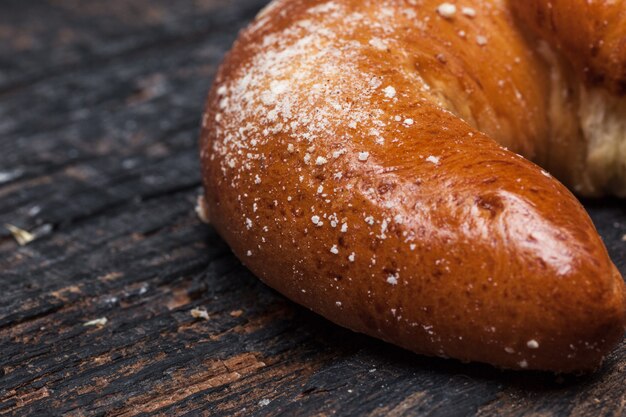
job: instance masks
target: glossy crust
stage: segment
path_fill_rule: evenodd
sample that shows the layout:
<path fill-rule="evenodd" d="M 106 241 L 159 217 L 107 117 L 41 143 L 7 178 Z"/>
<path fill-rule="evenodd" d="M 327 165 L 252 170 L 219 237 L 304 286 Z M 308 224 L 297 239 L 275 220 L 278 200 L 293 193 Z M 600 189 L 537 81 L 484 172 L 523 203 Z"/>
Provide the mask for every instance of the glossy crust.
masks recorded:
<path fill-rule="evenodd" d="M 625 285 L 582 206 L 565 187 L 543 170 L 495 141 L 539 160 L 550 158 L 550 145 L 535 138 L 549 135 L 548 106 L 545 96 L 548 69 L 516 27 L 505 2 L 465 2 L 473 9 L 457 10 L 454 16 L 441 16 L 434 1 L 286 0 L 272 3 L 240 37 L 220 69 L 209 97 L 203 123 L 201 151 L 207 215 L 237 256 L 264 282 L 301 304 L 339 324 L 423 354 L 484 362 L 503 368 L 574 372 L 594 369 L 622 337 L 626 319 Z"/>
<path fill-rule="evenodd" d="M 613 91 L 620 94 L 626 93 L 626 1 L 622 0 L 526 0 L 522 1 L 510 0 L 510 4 L 522 21 L 543 38 L 562 51 L 576 67 L 578 72 L 590 82 L 604 84 Z"/>

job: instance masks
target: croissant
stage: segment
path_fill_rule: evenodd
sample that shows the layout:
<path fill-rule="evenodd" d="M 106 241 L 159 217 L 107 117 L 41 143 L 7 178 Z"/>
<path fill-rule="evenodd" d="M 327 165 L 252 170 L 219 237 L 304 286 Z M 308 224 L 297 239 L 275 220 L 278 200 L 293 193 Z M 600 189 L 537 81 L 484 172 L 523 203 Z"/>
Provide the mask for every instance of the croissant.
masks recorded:
<path fill-rule="evenodd" d="M 420 0 L 275 0 L 242 32 L 218 72 L 207 101 L 200 144 L 205 195 L 200 202 L 206 216 L 244 264 L 269 286 L 341 326 L 373 336 L 421 354 L 488 363 L 501 368 L 576 372 L 593 370 L 622 338 L 626 324 L 626 288 L 583 206 L 557 178 L 580 196 L 626 195 L 626 1 L 466 0 L 451 2 Z"/>

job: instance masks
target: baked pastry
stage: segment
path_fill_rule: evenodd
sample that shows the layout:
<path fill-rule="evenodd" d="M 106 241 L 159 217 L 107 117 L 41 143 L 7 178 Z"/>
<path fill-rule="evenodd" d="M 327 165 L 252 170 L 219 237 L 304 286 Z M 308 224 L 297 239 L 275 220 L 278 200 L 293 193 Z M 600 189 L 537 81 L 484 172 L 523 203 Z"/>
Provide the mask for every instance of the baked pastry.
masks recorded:
<path fill-rule="evenodd" d="M 582 195 L 626 194 L 623 78 L 624 55 L 609 50 L 577 56 L 578 42 L 565 41 L 574 19 L 606 19 L 605 7 L 618 12 L 605 30 L 591 33 L 623 50 L 626 40 L 615 22 L 624 22 L 624 2 L 594 2 L 594 9 L 585 14 L 586 1 L 540 1 L 518 2 L 465 0 L 452 3 L 424 0 L 280 0 L 272 2 L 240 36 L 219 70 L 208 100 L 202 128 L 201 156 L 205 189 L 204 212 L 238 257 L 263 281 L 298 303 L 347 328 L 374 336 L 419 353 L 488 363 L 504 368 L 569 372 L 594 370 L 614 345 L 622 339 L 626 321 L 626 293 L 624 283 L 582 205 L 551 173 Z"/>

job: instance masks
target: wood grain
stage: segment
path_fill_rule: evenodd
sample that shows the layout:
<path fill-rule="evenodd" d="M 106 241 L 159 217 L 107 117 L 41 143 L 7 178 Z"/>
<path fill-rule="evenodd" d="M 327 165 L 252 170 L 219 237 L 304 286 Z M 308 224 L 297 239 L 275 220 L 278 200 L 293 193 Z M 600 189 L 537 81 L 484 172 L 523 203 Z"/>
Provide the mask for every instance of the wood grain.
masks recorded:
<path fill-rule="evenodd" d="M 489 367 L 421 357 L 337 327 L 291 303 L 256 280 L 231 253 L 211 228 L 200 224 L 193 210 L 200 183 L 196 142 L 203 100 L 217 65 L 242 26 L 263 6 L 266 0 L 94 0 L 86 3 L 75 0 L 4 0 L 0 6 L 0 224 L 10 224 L 34 233 L 37 238 L 26 246 L 19 246 L 6 228 L 0 228 L 0 415 L 209 415 L 528 416 L 626 416 L 626 342 L 610 356 L 601 372 L 585 377 L 558 377 L 551 374 L 502 372 Z M 619 269 L 626 275 L 626 205 L 617 199 L 585 202 Z M 193 308 L 207 309 L 209 320 L 193 319 Z M 107 317 L 105 326 L 83 326 L 87 321 Z"/>

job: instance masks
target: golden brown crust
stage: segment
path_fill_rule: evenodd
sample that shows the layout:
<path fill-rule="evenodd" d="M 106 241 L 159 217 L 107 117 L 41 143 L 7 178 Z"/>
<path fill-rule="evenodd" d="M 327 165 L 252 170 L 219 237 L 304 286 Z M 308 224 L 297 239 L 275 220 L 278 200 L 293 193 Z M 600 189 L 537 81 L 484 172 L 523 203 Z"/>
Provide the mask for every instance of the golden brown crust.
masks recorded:
<path fill-rule="evenodd" d="M 473 10 L 457 10 L 454 21 L 437 13 L 438 1 L 285 0 L 275 2 L 241 35 L 219 71 L 209 98 L 203 125 L 201 149 L 207 208 L 212 223 L 244 263 L 271 287 L 342 326 L 383 339 L 420 353 L 490 363 L 503 368 L 565 371 L 592 370 L 623 335 L 626 317 L 625 286 L 585 211 L 567 189 L 536 165 L 497 144 L 492 138 L 540 161 L 550 147 L 534 138 L 549 135 L 548 108 L 543 91 L 547 67 L 516 29 L 504 2 L 473 2 Z"/>
<path fill-rule="evenodd" d="M 524 22 L 538 34 L 562 51 L 576 67 L 580 74 L 590 82 L 604 84 L 614 92 L 620 94 L 626 93 L 626 2 L 622 0 L 547 0 L 509 0 L 512 7 Z"/>

